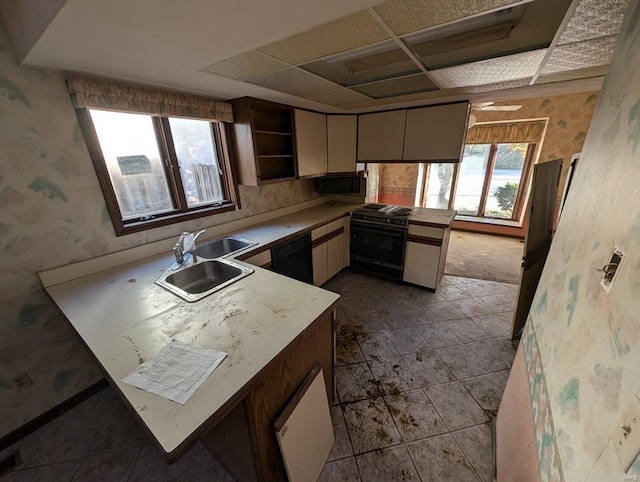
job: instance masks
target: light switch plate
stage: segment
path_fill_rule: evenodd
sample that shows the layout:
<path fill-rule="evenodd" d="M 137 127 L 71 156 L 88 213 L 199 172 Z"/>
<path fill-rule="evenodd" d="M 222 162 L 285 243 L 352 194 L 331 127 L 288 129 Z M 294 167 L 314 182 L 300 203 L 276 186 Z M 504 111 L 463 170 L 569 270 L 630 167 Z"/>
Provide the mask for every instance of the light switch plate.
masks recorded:
<path fill-rule="evenodd" d="M 640 452 L 640 399 L 638 395 L 634 395 L 629 405 L 622 415 L 612 434 L 612 439 L 624 473 L 626 474 Z"/>

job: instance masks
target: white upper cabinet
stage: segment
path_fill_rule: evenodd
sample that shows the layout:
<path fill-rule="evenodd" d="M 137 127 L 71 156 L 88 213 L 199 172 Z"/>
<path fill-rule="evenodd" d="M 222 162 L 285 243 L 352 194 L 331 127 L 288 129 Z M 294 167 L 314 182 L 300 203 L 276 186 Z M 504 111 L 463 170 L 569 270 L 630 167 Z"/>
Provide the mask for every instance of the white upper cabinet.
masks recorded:
<path fill-rule="evenodd" d="M 357 121 L 357 115 L 327 115 L 327 122 L 328 158 L 328 173 L 339 173 L 356 172 Z"/>
<path fill-rule="evenodd" d="M 360 115 L 358 123 L 358 161 L 397 161 L 403 159 L 403 150 L 405 127 L 407 110 L 395 110 L 393 111 Z"/>
<path fill-rule="evenodd" d="M 295 109 L 295 130 L 298 168 L 298 177 L 304 177 L 320 176 L 327 173 L 327 126 L 326 115 L 302 110 Z"/>
<path fill-rule="evenodd" d="M 406 126 L 404 144 L 403 160 L 424 161 L 459 161 L 465 139 L 468 114 L 468 102 L 426 107 L 406 110 Z"/>

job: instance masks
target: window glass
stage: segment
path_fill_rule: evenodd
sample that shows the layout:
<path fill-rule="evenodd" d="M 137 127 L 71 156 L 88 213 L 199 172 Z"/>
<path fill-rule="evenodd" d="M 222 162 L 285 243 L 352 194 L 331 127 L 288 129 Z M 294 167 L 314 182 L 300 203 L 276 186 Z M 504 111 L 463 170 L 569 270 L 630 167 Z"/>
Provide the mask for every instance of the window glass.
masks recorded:
<path fill-rule="evenodd" d="M 168 187 L 168 183 L 161 159 L 153 123 L 151 116 L 98 110 L 90 110 L 91 116 L 109 174 L 123 218 L 128 219 L 156 214 L 174 210 L 174 206 Z"/>
<path fill-rule="evenodd" d="M 423 206 L 428 208 L 441 209 L 448 209 L 454 170 L 455 165 L 451 163 L 431 163 L 426 165 L 428 170 L 427 171 L 426 189 Z"/>
<path fill-rule="evenodd" d="M 221 172 L 214 145 L 214 141 L 210 123 L 205 121 L 175 118 L 169 118 L 170 126 L 186 198 L 189 207 L 212 203 L 224 200 L 224 193 L 221 180 Z"/>
<path fill-rule="evenodd" d="M 491 177 L 485 210 L 485 216 L 511 219 L 513 215 L 513 210 L 517 195 L 528 148 L 528 143 L 509 143 L 497 145 L 495 166 Z"/>
<path fill-rule="evenodd" d="M 454 209 L 458 211 L 458 214 L 477 216 L 479 209 L 491 146 L 490 144 L 469 144 L 465 146 L 463 156 L 460 167 L 454 202 Z"/>

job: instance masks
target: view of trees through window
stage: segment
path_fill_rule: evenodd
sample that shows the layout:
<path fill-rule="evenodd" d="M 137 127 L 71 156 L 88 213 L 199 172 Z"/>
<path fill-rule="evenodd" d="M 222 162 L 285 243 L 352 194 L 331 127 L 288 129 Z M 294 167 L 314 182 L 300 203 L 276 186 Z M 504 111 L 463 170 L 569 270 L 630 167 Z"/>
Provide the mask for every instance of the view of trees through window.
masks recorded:
<path fill-rule="evenodd" d="M 528 143 L 497 143 L 493 144 L 466 144 L 461 164 L 435 163 L 428 163 L 423 166 L 424 174 L 418 183 L 424 183 L 424 188 L 418 185 L 418 192 L 423 193 L 422 205 L 429 208 L 446 209 L 451 207 L 462 215 L 509 219 L 515 218 L 519 213 L 514 212 L 516 207 L 530 146 Z"/>

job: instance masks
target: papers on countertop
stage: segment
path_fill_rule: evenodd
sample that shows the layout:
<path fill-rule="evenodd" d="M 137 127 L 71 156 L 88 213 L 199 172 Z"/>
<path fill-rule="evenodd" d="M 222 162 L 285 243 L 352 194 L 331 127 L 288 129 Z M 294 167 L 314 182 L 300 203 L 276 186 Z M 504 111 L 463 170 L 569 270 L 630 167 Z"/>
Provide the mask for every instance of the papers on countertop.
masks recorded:
<path fill-rule="evenodd" d="M 183 405 L 228 354 L 212 349 L 199 347 L 173 340 L 166 346 L 153 358 L 143 363 L 121 381 L 133 386 L 158 395 Z"/>

